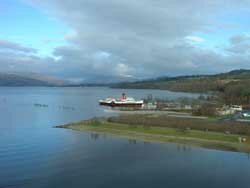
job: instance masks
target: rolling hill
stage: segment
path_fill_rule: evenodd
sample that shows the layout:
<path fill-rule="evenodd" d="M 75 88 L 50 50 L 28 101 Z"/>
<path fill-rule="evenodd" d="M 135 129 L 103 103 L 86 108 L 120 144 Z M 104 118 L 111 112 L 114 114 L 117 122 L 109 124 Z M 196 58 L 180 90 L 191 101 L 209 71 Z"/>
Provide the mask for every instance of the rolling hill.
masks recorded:
<path fill-rule="evenodd" d="M 34 73 L 0 73 L 0 86 L 41 86 L 63 86 L 67 84 L 65 81 L 57 79 L 53 77 L 48 76 Z"/>
<path fill-rule="evenodd" d="M 218 74 L 212 75 L 195 75 L 189 76 L 167 77 L 162 77 L 154 79 L 145 80 L 133 82 L 125 82 L 114 84 L 110 87 L 117 88 L 122 88 L 145 89 L 158 89 L 175 91 L 186 92 L 198 92 L 219 91 L 224 91 L 228 86 L 243 83 L 246 85 L 250 84 L 250 70 L 239 69 L 241 70 L 235 70 L 225 73 Z"/>

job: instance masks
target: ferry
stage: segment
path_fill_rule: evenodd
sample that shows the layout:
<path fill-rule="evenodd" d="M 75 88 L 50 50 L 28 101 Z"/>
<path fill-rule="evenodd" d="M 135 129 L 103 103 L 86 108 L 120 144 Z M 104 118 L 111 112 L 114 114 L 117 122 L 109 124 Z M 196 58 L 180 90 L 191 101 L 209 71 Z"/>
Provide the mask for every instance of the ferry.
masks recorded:
<path fill-rule="evenodd" d="M 101 105 L 113 107 L 142 107 L 144 102 L 143 100 L 135 100 L 135 99 L 131 97 L 127 97 L 125 93 L 123 93 L 121 98 L 120 99 L 108 98 L 103 100 L 99 100 L 99 104 Z"/>

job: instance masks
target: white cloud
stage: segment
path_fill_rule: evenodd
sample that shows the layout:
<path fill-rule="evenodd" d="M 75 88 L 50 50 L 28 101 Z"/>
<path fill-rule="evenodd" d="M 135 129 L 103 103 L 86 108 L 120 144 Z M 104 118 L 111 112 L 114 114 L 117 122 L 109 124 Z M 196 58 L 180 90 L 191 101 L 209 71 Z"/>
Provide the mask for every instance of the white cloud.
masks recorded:
<path fill-rule="evenodd" d="M 191 44 L 199 43 L 203 43 L 205 40 L 203 38 L 195 36 L 188 36 L 184 38 L 186 39 L 186 41 Z"/>
<path fill-rule="evenodd" d="M 76 30 L 73 30 L 69 31 L 69 32 L 65 34 L 64 39 L 65 37 L 65 40 L 71 41 L 77 39 L 78 35 L 78 32 Z"/>
<path fill-rule="evenodd" d="M 132 71 L 128 66 L 128 65 L 122 63 L 118 63 L 115 68 L 116 69 L 114 69 L 117 75 L 117 76 L 129 78 L 133 78 L 134 76 L 130 74 Z"/>
<path fill-rule="evenodd" d="M 111 80 L 121 77 L 133 77 L 138 78 L 155 77 L 165 75 L 196 74 L 217 72 L 244 67 L 245 68 L 250 68 L 249 57 L 243 54 L 235 59 L 234 55 L 225 56 L 217 51 L 206 48 L 206 40 L 194 34 L 215 31 L 220 23 L 218 18 L 224 11 L 240 13 L 242 9 L 249 9 L 249 1 L 221 0 L 206 1 L 196 0 L 185 1 L 181 0 L 142 0 L 138 1 L 132 0 L 121 1 L 113 0 L 34 0 L 25 0 L 30 2 L 53 17 L 55 17 L 66 25 L 72 30 L 64 36 L 68 44 L 55 49 L 54 54 L 56 57 L 60 57 L 56 62 L 52 61 L 47 70 L 51 73 L 52 69 L 57 74 L 66 78 L 74 78 L 78 79 L 82 77 L 86 80 Z M 43 63 L 47 59 L 41 59 L 37 62 Z M 202 44 L 202 50 L 198 45 Z"/>

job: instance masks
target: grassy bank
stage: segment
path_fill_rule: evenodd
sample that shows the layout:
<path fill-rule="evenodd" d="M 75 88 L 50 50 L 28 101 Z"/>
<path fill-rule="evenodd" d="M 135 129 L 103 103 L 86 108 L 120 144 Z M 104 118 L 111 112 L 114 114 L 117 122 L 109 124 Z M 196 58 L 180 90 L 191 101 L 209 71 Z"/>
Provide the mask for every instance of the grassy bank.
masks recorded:
<path fill-rule="evenodd" d="M 250 123 L 248 122 L 242 123 L 244 122 L 228 121 L 224 121 L 219 119 L 215 119 L 207 118 L 209 119 L 190 118 L 184 117 L 186 116 L 180 117 L 172 117 L 168 115 L 154 114 L 136 114 L 134 115 L 123 115 L 115 117 L 112 117 L 108 118 L 109 123 L 110 122 L 123 124 L 136 125 L 142 125 L 146 127 L 164 127 L 178 129 L 183 130 L 190 129 L 194 130 L 207 131 L 223 133 L 223 134 L 227 132 L 227 133 L 239 135 L 243 135 L 250 136 Z"/>
<path fill-rule="evenodd" d="M 77 123 L 69 124 L 57 127 L 62 128 L 66 128 L 81 131 L 87 131 L 91 132 L 102 133 L 130 138 L 143 140 L 148 141 L 167 142 L 171 142 L 183 144 L 190 144 L 196 146 L 207 148 L 216 149 L 235 151 L 244 152 L 250 152 L 250 143 L 239 143 L 239 139 L 240 135 L 234 134 L 228 134 L 210 131 L 192 130 L 187 130 L 174 128 L 153 126 L 151 127 L 143 125 L 130 125 L 121 123 L 109 122 L 105 120 L 90 120 Z M 244 136 L 249 140 L 250 138 L 249 136 Z"/>

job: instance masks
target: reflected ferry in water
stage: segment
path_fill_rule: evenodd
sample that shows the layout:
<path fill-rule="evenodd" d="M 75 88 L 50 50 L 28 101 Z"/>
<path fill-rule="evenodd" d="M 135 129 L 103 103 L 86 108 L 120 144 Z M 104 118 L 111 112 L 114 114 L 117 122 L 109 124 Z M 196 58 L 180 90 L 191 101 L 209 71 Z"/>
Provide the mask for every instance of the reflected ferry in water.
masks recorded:
<path fill-rule="evenodd" d="M 123 93 L 121 98 L 120 99 L 108 98 L 104 100 L 99 100 L 99 104 L 102 105 L 113 107 L 142 107 L 144 102 L 143 100 L 135 100 L 134 98 L 128 97 L 127 97 L 125 93 Z"/>

